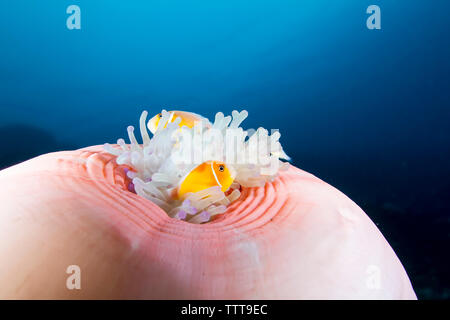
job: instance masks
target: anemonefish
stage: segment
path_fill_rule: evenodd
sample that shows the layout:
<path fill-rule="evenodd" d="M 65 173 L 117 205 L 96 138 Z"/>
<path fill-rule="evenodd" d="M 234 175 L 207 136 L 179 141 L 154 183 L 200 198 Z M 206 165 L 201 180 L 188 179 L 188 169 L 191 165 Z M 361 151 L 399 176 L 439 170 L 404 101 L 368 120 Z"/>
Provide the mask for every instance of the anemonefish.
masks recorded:
<path fill-rule="evenodd" d="M 235 170 L 231 167 L 222 162 L 216 161 L 206 161 L 193 169 L 182 179 L 180 184 L 176 190 L 176 194 L 178 198 L 182 198 L 185 194 L 190 192 L 194 193 L 215 186 L 219 186 L 223 192 L 227 191 L 233 182 L 236 175 Z"/>
<path fill-rule="evenodd" d="M 174 122 L 173 121 L 177 118 L 181 118 L 180 127 L 185 126 L 192 128 L 195 124 L 196 122 L 201 121 L 205 119 L 207 120 L 207 119 L 197 114 L 189 112 L 181 111 L 167 111 L 170 113 L 170 117 L 168 123 Z M 148 124 L 148 128 L 151 132 L 153 134 L 155 133 L 161 118 L 162 118 L 162 114 L 160 113 L 155 116 L 149 120 Z"/>

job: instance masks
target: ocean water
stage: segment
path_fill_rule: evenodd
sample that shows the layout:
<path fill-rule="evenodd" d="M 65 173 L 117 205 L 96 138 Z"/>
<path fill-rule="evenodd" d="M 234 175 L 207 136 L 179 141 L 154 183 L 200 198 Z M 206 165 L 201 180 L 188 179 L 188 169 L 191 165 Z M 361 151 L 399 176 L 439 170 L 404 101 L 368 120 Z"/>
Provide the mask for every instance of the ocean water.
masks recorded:
<path fill-rule="evenodd" d="M 116 141 L 120 137 L 126 137 L 126 126 L 136 125 L 142 109 L 157 114 L 162 108 L 188 110 L 212 118 L 216 112 L 248 109 L 249 115 L 243 126 L 253 128 L 261 126 L 280 130 L 282 144 L 296 166 L 312 173 L 340 189 L 361 206 L 378 226 L 396 251 L 410 276 L 419 298 L 450 299 L 450 282 L 448 253 L 450 222 L 448 196 L 450 192 L 450 63 L 449 18 L 450 2 L 446 0 L 346 1 L 303 0 L 289 1 L 155 1 L 57 0 L 30 1 L 0 1 L 0 132 L 2 140 L 0 169 L 42 153 Z M 368 30 L 366 8 L 373 3 L 381 8 L 381 30 Z M 73 3 L 81 8 L 81 29 L 68 30 L 66 8 Z"/>

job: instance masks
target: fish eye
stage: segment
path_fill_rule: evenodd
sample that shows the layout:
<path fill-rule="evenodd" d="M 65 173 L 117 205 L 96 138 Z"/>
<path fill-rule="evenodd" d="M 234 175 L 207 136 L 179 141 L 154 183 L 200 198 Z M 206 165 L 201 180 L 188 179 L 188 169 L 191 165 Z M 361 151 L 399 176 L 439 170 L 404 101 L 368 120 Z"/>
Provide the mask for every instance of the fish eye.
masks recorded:
<path fill-rule="evenodd" d="M 225 168 L 224 169 L 224 165 L 219 165 L 219 171 L 222 172 L 223 172 Z"/>
<path fill-rule="evenodd" d="M 159 118 L 162 118 L 162 114 L 159 114 Z"/>

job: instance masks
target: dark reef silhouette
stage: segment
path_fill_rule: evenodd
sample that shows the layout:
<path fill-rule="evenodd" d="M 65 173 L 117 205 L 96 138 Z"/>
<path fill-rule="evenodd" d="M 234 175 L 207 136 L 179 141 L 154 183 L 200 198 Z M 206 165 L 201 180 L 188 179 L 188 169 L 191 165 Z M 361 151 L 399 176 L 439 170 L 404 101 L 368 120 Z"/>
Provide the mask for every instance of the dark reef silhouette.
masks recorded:
<path fill-rule="evenodd" d="M 58 140 L 51 134 L 43 129 L 25 124 L 18 123 L 0 127 L 0 136 L 3 137 L 3 143 L 0 155 L 0 170 L 45 153 L 58 151 L 75 149 L 77 146 L 68 142 L 62 142 Z"/>

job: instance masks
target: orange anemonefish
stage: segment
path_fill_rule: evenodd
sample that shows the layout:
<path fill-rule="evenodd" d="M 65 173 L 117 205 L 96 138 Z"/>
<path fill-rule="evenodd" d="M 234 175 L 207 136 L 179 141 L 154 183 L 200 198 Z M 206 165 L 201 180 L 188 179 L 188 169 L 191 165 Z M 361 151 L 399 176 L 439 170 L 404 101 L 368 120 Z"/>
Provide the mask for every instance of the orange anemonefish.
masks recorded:
<path fill-rule="evenodd" d="M 192 128 L 195 124 L 196 122 L 201 121 L 205 119 L 207 120 L 207 119 L 197 114 L 189 112 L 181 111 L 167 111 L 170 113 L 170 117 L 168 123 L 169 123 L 173 122 L 176 118 L 180 118 L 181 120 L 180 124 L 179 125 L 180 127 L 185 126 Z M 157 128 L 161 118 L 162 118 L 162 114 L 160 113 L 155 116 L 149 120 L 148 125 L 147 125 L 152 134 L 155 134 Z M 166 123 L 165 128 L 167 125 Z"/>
<path fill-rule="evenodd" d="M 194 193 L 215 186 L 219 186 L 223 192 L 227 191 L 233 182 L 236 175 L 235 170 L 231 167 L 222 162 L 216 161 L 206 161 L 196 167 L 185 176 L 177 189 L 177 197 L 182 198 L 185 194 L 190 192 Z"/>

